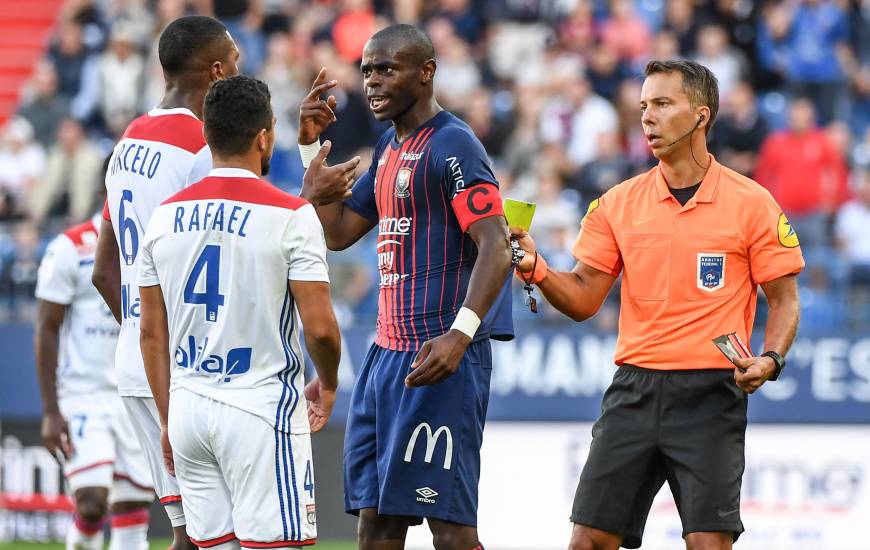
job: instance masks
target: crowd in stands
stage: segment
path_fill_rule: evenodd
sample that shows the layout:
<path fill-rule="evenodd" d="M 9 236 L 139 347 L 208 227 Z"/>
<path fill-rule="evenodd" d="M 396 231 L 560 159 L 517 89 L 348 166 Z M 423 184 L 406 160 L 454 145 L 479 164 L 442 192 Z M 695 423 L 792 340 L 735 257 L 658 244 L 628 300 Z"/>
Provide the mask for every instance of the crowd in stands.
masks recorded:
<path fill-rule="evenodd" d="M 279 127 L 271 181 L 290 192 L 298 189 L 303 169 L 295 145 L 298 104 L 321 66 L 337 81 L 337 121 L 322 138 L 334 140 L 331 158 L 337 162 L 359 153 L 366 161 L 383 126 L 373 120 L 363 97 L 358 62 L 367 36 L 393 21 L 421 25 L 432 38 L 439 58 L 435 86 L 441 104 L 466 120 L 487 148 L 505 196 L 537 202 L 532 232 L 553 268 L 570 269 L 574 264 L 570 251 L 587 204 L 613 185 L 654 165 L 641 129 L 638 103 L 644 64 L 650 59 L 689 58 L 708 66 L 719 79 L 722 108 L 707 141 L 719 161 L 758 181 L 772 192 L 798 232 L 808 264 L 802 277 L 803 327 L 818 331 L 867 330 L 870 322 L 870 0 L 230 0 L 68 0 L 59 16 L 56 30 L 22 97 L 17 114 L 2 130 L 0 149 L 0 319 L 26 316 L 38 260 L 47 239 L 68 224 L 85 220 L 102 205 L 102 164 L 129 120 L 157 104 L 164 86 L 156 54 L 156 38 L 167 22 L 186 13 L 210 14 L 224 21 L 242 51 L 241 69 L 268 82 Z M 363 241 L 349 252 L 331 256 L 334 293 L 344 323 L 371 319 L 376 309 L 377 276 L 372 241 Z M 596 323 L 601 329 L 614 329 L 618 294 L 614 293 Z M 559 316 L 546 306 L 540 316 L 555 321 Z"/>

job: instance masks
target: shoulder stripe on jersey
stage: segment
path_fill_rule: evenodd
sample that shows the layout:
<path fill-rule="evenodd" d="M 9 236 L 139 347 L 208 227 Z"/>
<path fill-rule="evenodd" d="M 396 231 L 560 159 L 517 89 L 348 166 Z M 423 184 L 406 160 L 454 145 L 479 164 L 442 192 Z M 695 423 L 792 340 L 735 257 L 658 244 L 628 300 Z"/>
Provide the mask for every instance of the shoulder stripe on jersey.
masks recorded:
<path fill-rule="evenodd" d="M 145 114 L 131 122 L 121 139 L 128 138 L 162 143 L 177 147 L 194 154 L 200 151 L 206 144 L 203 132 L 203 123 L 199 120 L 186 114 L 170 114 L 158 116 L 152 116 Z"/>
<path fill-rule="evenodd" d="M 209 176 L 188 187 L 167 199 L 163 204 L 186 201 L 215 199 L 219 199 L 284 208 L 295 210 L 309 203 L 304 199 L 285 192 L 263 180 L 251 178 L 223 177 Z"/>
<path fill-rule="evenodd" d="M 63 234 L 77 247 L 87 244 L 89 246 L 95 246 L 97 242 L 87 243 L 84 242 L 84 235 L 87 233 L 93 233 L 95 237 L 97 233 L 97 229 L 91 219 L 85 222 L 67 229 Z"/>

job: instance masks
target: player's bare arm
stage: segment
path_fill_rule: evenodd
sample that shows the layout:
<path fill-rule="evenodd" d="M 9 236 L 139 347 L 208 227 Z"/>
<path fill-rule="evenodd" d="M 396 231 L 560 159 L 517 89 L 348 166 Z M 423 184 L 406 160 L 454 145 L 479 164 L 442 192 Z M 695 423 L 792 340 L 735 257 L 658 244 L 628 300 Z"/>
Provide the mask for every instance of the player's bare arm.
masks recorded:
<path fill-rule="evenodd" d="M 56 374 L 59 336 L 62 323 L 66 314 L 67 306 L 45 300 L 39 300 L 34 343 L 37 373 L 43 407 L 42 436 L 44 446 L 56 458 L 59 450 L 65 459 L 69 459 L 73 451 L 68 423 L 59 410 L 56 384 L 57 378 Z"/>
<path fill-rule="evenodd" d="M 318 377 L 305 386 L 304 394 L 308 402 L 308 415 L 312 433 L 317 432 L 327 423 L 334 405 L 338 380 L 338 368 L 341 351 L 341 338 L 331 301 L 328 283 L 312 281 L 296 281 L 290 280 L 289 287 L 297 306 L 304 331 L 306 346 L 314 364 Z"/>
<path fill-rule="evenodd" d="M 787 275 L 762 284 L 762 288 L 769 304 L 769 311 L 765 334 L 765 350 L 772 350 L 784 357 L 794 341 L 799 321 L 800 310 L 796 275 Z M 735 382 L 744 392 L 754 393 L 775 372 L 775 364 L 772 358 L 765 356 L 744 359 L 736 358 L 735 363 L 741 368 L 735 369 Z"/>
<path fill-rule="evenodd" d="M 160 285 L 140 287 L 141 312 L 140 323 L 140 344 L 146 375 L 159 413 L 161 426 L 161 442 L 165 465 L 170 474 L 174 475 L 174 466 L 167 428 L 168 424 L 169 386 L 170 379 L 168 322 L 166 309 Z"/>
<path fill-rule="evenodd" d="M 583 321 L 595 315 L 603 303 L 613 284 L 616 277 L 587 265 L 579 261 L 571 272 L 548 271 L 546 277 L 537 285 L 548 302 L 565 315 L 578 322 Z M 530 278 L 535 266 L 536 247 L 532 238 L 527 232 L 520 232 L 513 235 L 517 237 L 521 248 L 526 251 L 526 255 L 518 265 L 518 270 Z"/>
<path fill-rule="evenodd" d="M 342 250 L 354 243 L 374 227 L 375 223 L 346 208 L 342 201 L 350 197 L 356 169 L 360 161 L 360 157 L 355 157 L 344 163 L 330 167 L 325 164 L 326 158 L 331 148 L 331 142 L 326 141 L 306 171 L 300 195 L 314 205 L 324 228 L 328 249 L 333 250 Z M 334 112 L 335 105 L 335 96 L 330 96 L 325 100 L 320 97 L 338 83 L 334 80 L 326 81 L 326 69 L 322 67 L 309 92 L 300 105 L 300 113 L 298 139 L 299 144 L 306 145 L 316 142 L 323 131 L 336 120 Z"/>
<path fill-rule="evenodd" d="M 498 295 L 511 268 L 511 255 L 509 243 L 509 233 L 504 216 L 491 216 L 477 221 L 469 226 L 468 232 L 477 246 L 478 254 L 472 271 L 466 296 L 463 306 L 475 312 L 480 319 L 484 318 Z M 412 371 L 406 379 L 406 386 L 415 387 L 439 383 L 456 371 L 468 345 L 472 339 L 467 335 L 454 328 L 444 334 L 424 343 L 412 365 Z"/>
<path fill-rule="evenodd" d="M 98 237 L 92 281 L 110 309 L 117 322 L 121 324 L 121 279 L 119 250 L 111 221 L 103 219 L 101 225 Z"/>

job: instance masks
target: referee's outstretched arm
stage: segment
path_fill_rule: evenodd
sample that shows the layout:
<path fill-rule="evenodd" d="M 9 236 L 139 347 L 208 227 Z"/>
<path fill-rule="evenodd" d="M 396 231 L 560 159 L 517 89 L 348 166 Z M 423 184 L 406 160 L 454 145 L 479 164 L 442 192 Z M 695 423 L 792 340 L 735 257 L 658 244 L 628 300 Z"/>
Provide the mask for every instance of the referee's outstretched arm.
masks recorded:
<path fill-rule="evenodd" d="M 527 281 L 533 278 L 546 300 L 558 310 L 575 321 L 581 322 L 595 315 L 605 299 L 617 276 L 604 272 L 578 261 L 573 270 L 569 272 L 561 272 L 550 270 L 536 252 L 534 241 L 527 232 L 519 232 L 512 235 L 517 238 L 521 247 L 527 253 L 517 267 Z"/>

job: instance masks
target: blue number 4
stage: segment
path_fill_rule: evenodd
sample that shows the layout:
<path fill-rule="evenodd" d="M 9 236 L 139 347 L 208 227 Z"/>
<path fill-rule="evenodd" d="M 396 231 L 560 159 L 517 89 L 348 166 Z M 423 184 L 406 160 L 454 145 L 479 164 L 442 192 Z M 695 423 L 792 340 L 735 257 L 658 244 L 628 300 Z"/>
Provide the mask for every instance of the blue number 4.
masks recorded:
<path fill-rule="evenodd" d="M 216 322 L 219 307 L 225 304 L 225 296 L 219 292 L 220 245 L 206 245 L 203 251 L 195 263 L 184 287 L 183 299 L 185 303 L 205 305 L 205 316 L 207 322 Z M 195 292 L 196 283 L 200 278 L 205 269 L 205 292 Z"/>
<path fill-rule="evenodd" d="M 311 461 L 307 460 L 303 489 L 309 493 L 309 498 L 314 498 L 314 483 L 311 465 Z"/>

